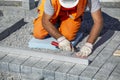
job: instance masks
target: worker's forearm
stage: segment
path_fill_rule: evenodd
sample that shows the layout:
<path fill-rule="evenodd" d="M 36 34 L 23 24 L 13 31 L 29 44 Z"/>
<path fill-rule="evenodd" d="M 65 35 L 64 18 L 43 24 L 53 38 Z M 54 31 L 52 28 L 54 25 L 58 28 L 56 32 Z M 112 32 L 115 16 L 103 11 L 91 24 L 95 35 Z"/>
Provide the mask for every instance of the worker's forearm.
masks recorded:
<path fill-rule="evenodd" d="M 49 21 L 45 22 L 47 21 L 42 21 L 43 25 L 43 26 L 46 30 L 46 32 L 47 30 L 49 34 L 56 39 L 57 39 L 62 36 L 60 33 L 53 24 Z"/>
<path fill-rule="evenodd" d="M 87 42 L 94 44 L 100 33 L 102 29 L 103 25 L 102 21 L 101 23 L 97 24 L 97 23 L 93 25 L 92 29 L 89 36 L 87 40 Z"/>

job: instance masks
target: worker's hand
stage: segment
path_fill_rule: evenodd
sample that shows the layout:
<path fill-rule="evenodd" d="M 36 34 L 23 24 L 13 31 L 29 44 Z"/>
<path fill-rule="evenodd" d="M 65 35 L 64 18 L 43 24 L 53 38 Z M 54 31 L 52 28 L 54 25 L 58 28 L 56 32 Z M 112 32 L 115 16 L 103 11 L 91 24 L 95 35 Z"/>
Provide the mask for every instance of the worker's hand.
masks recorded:
<path fill-rule="evenodd" d="M 59 48 L 60 49 L 64 51 L 72 51 L 72 47 L 70 41 L 69 41 L 63 36 L 57 39 L 57 40 L 59 44 L 58 46 Z"/>
<path fill-rule="evenodd" d="M 84 58 L 88 57 L 88 54 L 89 56 L 92 51 L 93 47 L 93 45 L 92 44 L 87 42 L 88 43 L 84 43 L 86 44 L 82 47 L 81 48 L 79 52 L 75 54 L 78 56 L 76 57 L 80 57 Z"/>

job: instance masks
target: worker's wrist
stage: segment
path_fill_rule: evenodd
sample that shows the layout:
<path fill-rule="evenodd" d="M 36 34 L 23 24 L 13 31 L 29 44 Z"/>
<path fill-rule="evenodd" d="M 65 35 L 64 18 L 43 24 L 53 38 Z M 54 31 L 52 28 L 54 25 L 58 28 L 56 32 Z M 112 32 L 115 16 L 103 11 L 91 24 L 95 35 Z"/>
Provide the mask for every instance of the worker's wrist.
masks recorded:
<path fill-rule="evenodd" d="M 66 39 L 64 36 L 62 36 L 57 39 L 58 43 L 61 42 Z"/>
<path fill-rule="evenodd" d="M 93 44 L 88 42 L 86 42 L 84 46 L 89 47 L 91 49 L 93 49 Z"/>

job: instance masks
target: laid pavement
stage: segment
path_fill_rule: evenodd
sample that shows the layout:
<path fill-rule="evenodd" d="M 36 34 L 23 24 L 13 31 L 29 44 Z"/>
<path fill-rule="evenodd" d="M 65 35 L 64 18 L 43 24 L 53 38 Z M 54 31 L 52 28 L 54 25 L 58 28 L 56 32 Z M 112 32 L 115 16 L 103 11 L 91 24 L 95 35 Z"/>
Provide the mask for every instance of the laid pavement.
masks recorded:
<path fill-rule="evenodd" d="M 0 79 L 3 80 L 120 80 L 120 57 L 117 57 L 113 56 L 114 51 L 118 49 L 120 49 L 120 20 L 120 13 L 119 15 L 120 9 L 118 8 L 102 8 L 103 12 L 104 11 L 103 15 L 104 19 L 104 29 L 101 35 L 95 43 L 93 53 L 87 58 L 92 62 L 88 65 L 82 65 L 77 63 L 57 60 L 43 57 L 38 53 L 51 53 L 55 54 L 56 53 L 61 53 L 57 51 L 48 50 L 44 49 L 30 49 L 28 47 L 28 42 L 32 37 L 31 33 L 33 28 L 32 20 L 35 18 L 37 13 L 33 14 L 36 10 L 37 9 L 27 10 L 23 10 L 23 8 L 19 7 L 12 7 L 0 6 L 0 22 L 1 26 L 0 29 L 3 28 L 5 29 L 0 31 L 0 35 L 2 38 L 0 42 L 0 48 L 1 46 L 0 55 Z M 81 24 L 86 24 L 82 26 L 85 27 L 89 25 L 93 25 L 91 23 L 91 17 L 84 17 L 84 19 L 87 19 Z M 77 46 L 82 46 L 85 42 L 87 38 L 86 36 Z M 33 52 L 31 56 L 30 53 L 22 52 L 20 51 L 25 50 L 29 52 L 30 50 L 34 51 Z M 9 31 L 11 32 L 13 28 L 14 28 L 17 27 L 17 29 L 16 29 L 11 33 L 8 33 Z M 6 35 L 2 35 L 4 30 L 7 34 Z M 90 30 L 88 26 L 85 32 Z M 32 55 L 36 52 L 39 55 Z M 2 47 L 6 48 L 6 50 L 2 49 Z M 7 49 L 11 49 L 11 51 L 7 51 Z M 18 49 L 15 53 L 14 49 Z M 7 30 L 8 28 L 12 28 L 8 31 Z M 5 37 L 3 37 L 7 35 L 9 34 L 9 36 Z M 16 23 L 15 27 L 12 26 Z M 18 15 L 15 14 L 17 13 Z"/>

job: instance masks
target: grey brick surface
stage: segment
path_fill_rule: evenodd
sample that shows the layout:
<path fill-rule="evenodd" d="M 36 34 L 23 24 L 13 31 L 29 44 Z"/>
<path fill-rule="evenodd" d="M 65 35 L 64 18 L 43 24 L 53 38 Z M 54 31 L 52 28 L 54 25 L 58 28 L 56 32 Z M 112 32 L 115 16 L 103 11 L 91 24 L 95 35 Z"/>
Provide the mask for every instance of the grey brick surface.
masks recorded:
<path fill-rule="evenodd" d="M 79 78 L 79 80 L 91 80 L 97 72 L 99 69 L 100 68 L 96 67 L 89 66 L 84 70 L 86 71 L 82 72 Z"/>
<path fill-rule="evenodd" d="M 67 72 L 73 68 L 75 64 L 74 63 L 70 63 L 66 62 L 56 70 L 55 75 L 55 80 L 67 80 Z"/>
<path fill-rule="evenodd" d="M 120 63 L 120 57 L 112 56 L 108 59 L 108 62 L 112 63 L 116 63 L 116 64 Z"/>
<path fill-rule="evenodd" d="M 112 17 L 116 18 L 116 19 L 120 20 L 120 13 L 119 15 L 120 11 L 120 8 L 102 8 L 102 11 L 106 13 Z"/>
<path fill-rule="evenodd" d="M 25 10 L 24 13 L 25 13 L 24 17 L 24 21 L 27 22 L 33 22 L 36 17 L 37 19 L 38 13 L 37 12 L 37 8 L 33 9 L 29 11 L 30 10 Z"/>
<path fill-rule="evenodd" d="M 15 18 L 13 19 L 18 18 L 23 18 L 25 14 L 24 11 L 22 7 L 6 7 L 8 6 L 4 7 L 3 13 L 5 18 L 6 17 L 9 19 L 11 17 Z"/>
<path fill-rule="evenodd" d="M 43 72 L 43 76 L 47 78 L 52 77 L 54 78 L 55 76 L 55 71 L 65 62 L 54 60 L 48 65 L 48 66 L 44 68 Z"/>
<path fill-rule="evenodd" d="M 28 58 L 22 65 L 21 63 L 21 73 L 26 73 L 24 74 L 30 73 L 28 74 L 32 73 L 32 66 L 38 62 L 41 58 L 37 57 L 32 57 Z"/>
<path fill-rule="evenodd" d="M 109 48 L 108 50 L 106 49 L 102 50 L 101 52 L 95 59 L 91 64 L 91 66 L 96 67 L 101 67 L 110 56 L 111 56 L 112 52 L 111 53 Z"/>
<path fill-rule="evenodd" d="M 107 43 L 107 45 L 95 59 L 91 64 L 91 66 L 98 67 L 102 66 L 103 63 L 106 63 L 104 62 L 110 58 L 110 55 L 111 57 L 113 53 L 116 48 L 118 47 L 120 38 L 119 33 L 119 31 L 115 36 L 109 43 L 108 45 Z"/>
<path fill-rule="evenodd" d="M 87 66 L 78 64 L 76 64 L 67 74 L 67 80 L 78 80 L 79 79 L 79 75 L 84 71 Z"/>
<path fill-rule="evenodd" d="M 0 70 L 3 71 L 9 71 L 9 63 L 17 57 L 19 56 L 17 55 L 9 54 L 6 56 L 1 60 L 0 61 Z"/>
<path fill-rule="evenodd" d="M 26 61 L 29 57 L 30 56 L 18 56 L 16 59 L 9 63 L 9 68 L 11 73 L 12 72 L 20 73 L 20 67 L 22 63 Z"/>
<path fill-rule="evenodd" d="M 111 74 L 108 80 L 120 80 L 120 62 Z"/>
<path fill-rule="evenodd" d="M 43 75 L 42 72 L 45 67 L 49 64 L 51 64 L 49 63 L 53 60 L 49 59 L 43 58 L 42 59 L 38 61 L 35 65 L 33 65 L 32 69 L 32 73 L 36 73 L 42 75 Z"/>
<path fill-rule="evenodd" d="M 26 10 L 30 10 L 34 8 L 35 8 L 35 1 L 33 0 L 23 0 L 22 3 L 22 7 Z"/>
<path fill-rule="evenodd" d="M 107 79 L 112 72 L 116 66 L 118 64 L 112 63 L 107 63 L 103 65 L 99 71 L 98 71 L 94 77 L 94 79 L 99 80 L 107 80 Z"/>
<path fill-rule="evenodd" d="M 99 40 L 97 40 L 94 46 L 94 50 L 92 54 L 87 58 L 92 61 L 97 57 L 97 56 L 104 48 L 105 46 L 106 48 L 107 44 L 109 44 L 110 41 L 114 38 L 117 33 L 117 31 L 108 30 L 105 34 L 101 36 Z"/>
<path fill-rule="evenodd" d="M 0 60 L 4 58 L 7 54 L 6 54 L 2 52 L 0 52 Z"/>
<path fill-rule="evenodd" d="M 12 0 L 11 2 L 11 0 L 7 1 L 3 0 L 4 1 L 0 1 L 0 6 L 14 6 L 19 7 L 17 6 L 22 6 L 22 2 L 20 1 L 16 1 Z"/>

